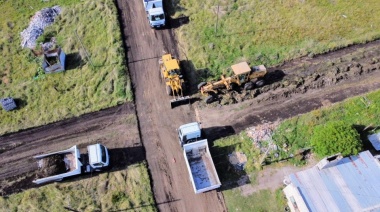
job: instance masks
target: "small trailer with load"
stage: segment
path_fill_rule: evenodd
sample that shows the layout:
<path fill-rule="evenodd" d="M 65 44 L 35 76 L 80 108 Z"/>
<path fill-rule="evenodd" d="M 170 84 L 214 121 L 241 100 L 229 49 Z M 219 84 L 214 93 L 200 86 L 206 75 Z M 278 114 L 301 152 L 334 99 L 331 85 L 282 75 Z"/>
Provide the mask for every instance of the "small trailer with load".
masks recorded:
<path fill-rule="evenodd" d="M 108 151 L 106 147 L 100 144 L 95 144 L 87 146 L 88 154 L 81 155 L 79 150 L 76 145 L 68 149 L 51 153 L 34 156 L 37 161 L 38 168 L 37 179 L 34 180 L 33 183 L 39 184 L 56 181 L 60 181 L 65 178 L 90 172 L 97 171 L 101 171 L 109 166 L 109 156 Z"/>

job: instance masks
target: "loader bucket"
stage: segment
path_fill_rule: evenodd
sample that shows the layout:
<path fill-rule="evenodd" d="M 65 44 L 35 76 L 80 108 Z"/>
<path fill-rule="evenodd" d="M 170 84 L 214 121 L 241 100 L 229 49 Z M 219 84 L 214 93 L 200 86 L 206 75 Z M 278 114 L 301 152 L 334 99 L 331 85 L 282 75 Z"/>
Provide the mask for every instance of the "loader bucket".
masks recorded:
<path fill-rule="evenodd" d="M 180 105 L 185 104 L 190 104 L 190 99 L 192 99 L 188 96 L 184 96 L 186 97 L 181 97 L 174 99 L 170 100 L 171 109 L 172 108 L 173 108 Z"/>

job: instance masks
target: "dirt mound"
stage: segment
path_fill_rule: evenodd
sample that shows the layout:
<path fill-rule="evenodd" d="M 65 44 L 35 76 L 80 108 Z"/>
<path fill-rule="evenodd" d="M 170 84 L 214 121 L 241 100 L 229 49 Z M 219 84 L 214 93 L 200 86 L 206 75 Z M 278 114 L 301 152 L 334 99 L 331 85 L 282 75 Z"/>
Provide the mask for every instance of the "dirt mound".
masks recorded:
<path fill-rule="evenodd" d="M 55 175 L 61 174 L 66 172 L 67 171 L 65 162 L 64 161 L 64 155 L 52 155 L 52 156 L 42 159 L 42 165 L 43 166 L 39 167 L 39 170 L 36 175 L 37 178 L 42 178 Z"/>

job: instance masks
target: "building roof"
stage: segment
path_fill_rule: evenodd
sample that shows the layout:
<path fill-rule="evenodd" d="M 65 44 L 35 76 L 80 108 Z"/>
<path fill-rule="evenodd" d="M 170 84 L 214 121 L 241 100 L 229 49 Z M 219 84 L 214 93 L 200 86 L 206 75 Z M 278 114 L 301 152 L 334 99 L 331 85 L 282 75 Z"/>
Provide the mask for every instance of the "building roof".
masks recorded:
<path fill-rule="evenodd" d="M 295 201 L 299 211 L 380 211 L 380 163 L 378 159 L 374 157 L 369 151 L 365 151 L 356 156 L 352 156 L 344 158 L 334 157 L 334 161 L 329 161 L 331 164 L 322 161 L 317 165 L 312 168 L 289 175 L 290 183 L 284 191 L 290 203 Z M 299 202 L 299 199 L 304 200 Z M 306 210 L 305 205 L 308 210 Z"/>
<path fill-rule="evenodd" d="M 378 134 L 373 134 L 368 136 L 369 141 L 371 142 L 374 148 L 378 151 L 380 150 L 380 133 L 376 133 Z"/>

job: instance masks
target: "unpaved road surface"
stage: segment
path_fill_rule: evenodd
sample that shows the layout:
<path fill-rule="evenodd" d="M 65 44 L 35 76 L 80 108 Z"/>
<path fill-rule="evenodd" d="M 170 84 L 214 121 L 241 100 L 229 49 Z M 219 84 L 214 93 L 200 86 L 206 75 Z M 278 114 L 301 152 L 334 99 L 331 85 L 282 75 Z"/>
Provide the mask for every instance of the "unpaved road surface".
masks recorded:
<path fill-rule="evenodd" d="M 294 116 L 300 114 L 341 101 L 349 97 L 360 95 L 380 88 L 380 40 L 363 45 L 357 45 L 313 58 L 302 58 L 289 62 L 277 67 L 269 68 L 269 74 L 268 85 L 258 89 L 247 92 L 244 91 L 228 93 L 221 98 L 221 100 L 210 105 L 206 105 L 202 102 L 196 102 L 197 113 L 205 128 L 215 129 L 219 126 L 232 128 L 233 132 L 239 132 L 247 127 L 267 122 L 271 122 Z M 219 133 L 214 131 L 208 133 Z M 235 104 L 232 102 L 240 102 Z"/>
<path fill-rule="evenodd" d="M 194 192 L 190 181 L 183 154 L 176 135 L 176 129 L 181 125 L 189 122 L 196 121 L 194 111 L 190 105 L 184 105 L 171 110 L 169 102 L 170 98 L 166 93 L 164 84 L 160 79 L 158 60 L 163 55 L 163 51 L 170 53 L 178 58 L 178 54 L 175 39 L 172 31 L 168 29 L 162 30 L 156 30 L 150 29 L 141 0 L 120 0 L 117 1 L 121 17 L 123 32 L 127 49 L 128 61 L 128 65 L 135 91 L 135 103 L 141 131 L 141 138 L 146 151 L 146 156 L 150 173 L 153 180 L 153 190 L 158 207 L 160 211 L 225 211 L 222 196 L 216 191 L 212 191 L 196 195 Z"/>
<path fill-rule="evenodd" d="M 67 149 L 74 145 L 78 145 L 82 153 L 86 153 L 86 146 L 98 142 L 104 144 L 109 150 L 110 156 L 110 160 L 112 167 L 111 171 L 124 168 L 128 165 L 144 161 L 144 150 L 140 141 L 134 105 L 129 103 L 116 107 L 84 115 L 78 118 L 74 118 L 48 125 L 27 130 L 17 133 L 6 135 L 0 137 L 0 195 L 4 195 L 20 191 L 29 188 L 36 186 L 31 182 L 35 177 L 37 168 L 37 164 L 33 157 L 35 155 Z M 72 180 L 78 179 L 74 177 Z"/>

